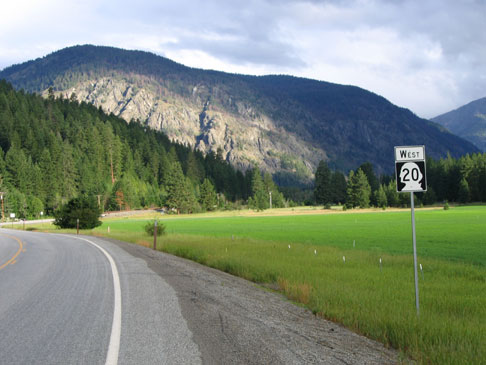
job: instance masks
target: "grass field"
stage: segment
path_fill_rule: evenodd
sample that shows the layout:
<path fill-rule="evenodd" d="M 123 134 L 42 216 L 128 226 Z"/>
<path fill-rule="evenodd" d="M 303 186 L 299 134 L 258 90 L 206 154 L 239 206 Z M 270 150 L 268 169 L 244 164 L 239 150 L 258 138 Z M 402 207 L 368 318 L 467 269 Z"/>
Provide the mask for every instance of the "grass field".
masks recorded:
<path fill-rule="evenodd" d="M 243 216 L 214 218 L 215 217 L 202 218 L 196 217 L 159 219 L 166 225 L 168 233 L 172 233 L 223 238 L 246 238 L 292 244 L 301 243 L 318 246 L 330 246 L 347 249 L 355 248 L 376 253 L 403 254 L 411 254 L 411 225 L 410 210 L 399 212 L 387 212 L 383 213 L 310 215 L 254 217 Z M 453 261 L 461 261 L 486 266 L 486 207 L 461 207 L 446 211 L 438 210 L 416 211 L 416 224 L 418 248 L 418 254 L 423 257 L 441 258 Z M 114 231 L 120 230 L 139 232 L 146 221 L 124 219 L 106 223 L 101 230 L 109 224 Z"/>
<path fill-rule="evenodd" d="M 308 215 L 248 216 L 236 216 L 168 217 L 160 220 L 166 225 L 168 234 L 160 239 L 158 248 L 240 276 L 279 290 L 291 299 L 302 303 L 321 316 L 343 324 L 352 329 L 400 350 L 404 355 L 421 363 L 444 364 L 478 364 L 486 361 L 486 207 L 463 207 L 447 210 L 416 210 L 418 258 L 423 270 L 419 273 L 420 285 L 420 316 L 417 317 L 415 305 L 410 211 Z M 150 246 L 153 240 L 143 232 L 144 219 L 108 219 L 91 234 L 105 235 Z"/>

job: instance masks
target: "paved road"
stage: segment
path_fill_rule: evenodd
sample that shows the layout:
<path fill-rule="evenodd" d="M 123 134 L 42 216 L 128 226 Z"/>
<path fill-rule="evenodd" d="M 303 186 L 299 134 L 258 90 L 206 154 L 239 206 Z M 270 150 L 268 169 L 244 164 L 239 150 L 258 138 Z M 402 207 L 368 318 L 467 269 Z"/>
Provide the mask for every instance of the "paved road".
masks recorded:
<path fill-rule="evenodd" d="M 93 243 L 74 237 L 1 229 L 0 234 L 0 364 L 104 364 L 107 360 L 109 345 L 114 342 L 113 336 L 115 300 L 113 272 L 108 258 L 99 248 L 105 249 L 108 255 L 113 258 L 118 271 L 121 291 L 121 315 L 119 343 L 119 350 L 111 363 L 129 364 L 143 364 L 174 363 L 196 364 L 202 362 L 198 348 L 191 339 L 191 334 L 181 313 L 174 290 L 148 267 L 143 261 L 134 257 L 115 245 L 96 238 L 85 238 Z"/>
<path fill-rule="evenodd" d="M 380 344 L 357 335 L 333 323 L 317 318 L 308 311 L 287 301 L 277 294 L 266 291 L 249 282 L 186 260 L 131 244 L 93 237 L 66 236 L 0 229 L 0 364 L 95 364 L 110 363 L 109 347 L 117 356 L 112 363 L 127 364 L 348 364 L 389 364 L 397 362 L 397 353 L 385 348 Z M 121 300 L 119 346 L 116 339 L 115 282 L 112 265 L 119 273 Z"/>
<path fill-rule="evenodd" d="M 30 224 L 47 223 L 54 222 L 54 219 L 48 218 L 47 219 L 27 220 L 25 221 L 21 219 L 13 221 L 5 222 L 0 222 L 0 227 L 5 227 L 7 228 L 19 225 L 23 225 L 27 226 Z"/>

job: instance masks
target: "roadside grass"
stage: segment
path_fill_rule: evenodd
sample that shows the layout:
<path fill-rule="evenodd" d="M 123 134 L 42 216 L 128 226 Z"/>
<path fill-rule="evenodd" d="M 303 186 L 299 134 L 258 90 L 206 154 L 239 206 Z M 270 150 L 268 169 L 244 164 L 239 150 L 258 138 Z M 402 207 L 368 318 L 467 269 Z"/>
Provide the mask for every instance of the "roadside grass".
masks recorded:
<path fill-rule="evenodd" d="M 411 253 L 410 212 L 404 212 L 266 217 L 174 218 L 160 220 L 167 226 L 168 235 L 158 238 L 159 249 L 280 290 L 290 299 L 304 304 L 319 316 L 341 323 L 357 332 L 396 348 L 415 361 L 426 364 L 485 364 L 486 354 L 486 234 L 486 207 L 462 207 L 444 211 L 416 211 L 419 261 L 424 271 L 419 272 L 420 298 L 420 317 L 416 315 L 414 290 L 413 259 Z M 105 221 L 102 226 L 85 234 L 102 235 L 151 247 L 153 240 L 142 230 L 146 220 L 119 218 Z"/>
<path fill-rule="evenodd" d="M 396 348 L 420 363 L 447 364 L 471 364 L 480 363 L 486 359 L 486 324 L 486 270 L 473 265 L 426 258 L 420 261 L 424 269 L 423 277 L 420 272 L 420 318 L 416 315 L 414 291 L 413 262 L 411 255 L 381 255 L 382 263 L 380 271 L 379 259 L 373 252 L 303 244 L 286 244 L 243 238 L 239 239 L 217 238 L 172 234 L 160 241 L 164 251 L 187 258 L 258 283 L 276 285 L 289 298 L 304 304 L 319 316 L 341 323 L 357 332 Z"/>

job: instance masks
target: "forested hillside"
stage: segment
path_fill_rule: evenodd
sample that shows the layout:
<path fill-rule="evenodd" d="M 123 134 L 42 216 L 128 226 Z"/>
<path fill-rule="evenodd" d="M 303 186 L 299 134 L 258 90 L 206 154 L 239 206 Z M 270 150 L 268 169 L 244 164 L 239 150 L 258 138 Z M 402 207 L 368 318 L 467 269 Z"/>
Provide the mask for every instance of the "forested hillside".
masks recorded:
<path fill-rule="evenodd" d="M 80 195 L 86 195 L 98 200 L 101 208 L 113 210 L 165 205 L 175 211 L 191 212 L 225 205 L 240 199 L 247 199 L 251 189 L 252 171 L 245 174 L 236 170 L 219 155 L 212 153 L 205 155 L 180 144 L 170 142 L 166 135 L 136 123 L 127 124 L 125 120 L 113 115 L 109 115 L 89 104 L 51 96 L 46 99 L 39 96 L 16 91 L 3 79 L 0 83 L 0 190 L 4 198 L 5 212 L 16 213 L 16 217 L 36 217 L 42 211 L 50 213 L 73 197 Z"/>
<path fill-rule="evenodd" d="M 258 166 L 274 176 L 281 186 L 309 183 L 320 160 L 324 160 L 333 168 L 348 171 L 367 161 L 371 162 L 380 173 L 393 171 L 393 147 L 399 145 L 426 145 L 428 155 L 437 159 L 448 155 L 455 157 L 479 151 L 472 144 L 450 133 L 434 123 L 419 118 L 410 111 L 396 106 L 380 96 L 357 87 L 289 76 L 248 76 L 189 68 L 162 57 L 147 52 L 122 50 L 115 48 L 85 45 L 66 48 L 36 60 L 9 67 L 0 72 L 0 78 L 5 78 L 17 88 L 46 95 L 51 87 L 55 95 L 87 102 L 130 121 L 137 121 L 154 129 L 161 130 L 171 139 L 191 146 L 204 153 L 221 151 L 222 158 L 242 170 Z"/>
<path fill-rule="evenodd" d="M 471 102 L 457 109 L 433 118 L 432 120 L 444 126 L 452 132 L 473 143 L 482 150 L 486 152 L 486 97 Z"/>

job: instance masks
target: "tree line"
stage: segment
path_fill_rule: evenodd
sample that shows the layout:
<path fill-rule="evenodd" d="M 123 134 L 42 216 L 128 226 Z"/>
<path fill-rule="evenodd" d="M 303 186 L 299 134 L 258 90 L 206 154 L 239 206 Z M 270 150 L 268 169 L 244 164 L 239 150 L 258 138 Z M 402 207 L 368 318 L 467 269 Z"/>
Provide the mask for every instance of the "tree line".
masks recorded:
<path fill-rule="evenodd" d="M 14 213 L 20 218 L 38 217 L 43 212 L 50 215 L 73 198 L 84 196 L 94 200 L 101 210 L 121 210 L 151 207 L 166 207 L 173 212 L 194 212 L 218 209 L 232 209 L 240 203 L 250 201 L 252 208 L 265 209 L 268 203 L 263 197 L 273 191 L 274 207 L 282 206 L 284 198 L 278 190 L 269 174 L 262 175 L 258 168 L 244 172 L 238 171 L 222 158 L 222 150 L 204 155 L 188 146 L 170 141 L 164 133 L 150 129 L 136 120 L 128 123 L 112 114 L 105 114 L 102 110 L 84 102 L 78 103 L 75 99 L 57 98 L 51 93 L 48 98 L 15 90 L 7 81 L 0 80 L 0 190 L 5 214 Z"/>
<path fill-rule="evenodd" d="M 286 199 L 306 201 L 324 205 L 339 203 L 347 207 L 388 206 L 402 206 L 408 204 L 408 194 L 397 194 L 393 176 L 375 176 L 371 163 L 366 163 L 346 175 L 339 171 L 332 171 L 322 160 L 315 174 L 315 186 L 312 199 L 304 189 L 288 188 L 282 194 L 269 173 L 263 173 L 257 168 L 242 172 L 237 170 L 222 158 L 222 151 L 211 152 L 205 155 L 187 146 L 170 141 L 164 133 L 152 130 L 137 121 L 127 122 L 87 103 L 78 103 L 75 99 L 57 98 L 51 93 L 48 98 L 15 90 L 9 83 L 0 80 L 0 195 L 5 216 L 14 212 L 18 218 L 38 217 L 41 212 L 50 215 L 72 199 L 82 196 L 94 200 L 101 210 L 121 210 L 154 207 L 166 207 L 173 212 L 195 212 L 219 209 L 233 209 L 245 204 L 257 210 L 281 207 L 289 203 Z M 416 195 L 423 204 L 447 201 L 464 203 L 486 201 L 486 154 L 474 154 L 455 159 L 449 156 L 440 160 L 427 159 L 428 192 Z"/>
<path fill-rule="evenodd" d="M 332 171 L 325 161 L 320 161 L 315 174 L 315 181 L 313 193 L 314 203 L 320 205 L 343 204 L 347 209 L 356 207 L 365 208 L 372 206 L 384 208 L 406 206 L 410 204 L 410 195 L 396 192 L 396 185 L 395 176 L 389 175 L 376 176 L 371 163 L 365 163 L 355 170 L 351 170 L 347 177 L 340 171 Z M 440 202 L 468 203 L 473 202 L 486 202 L 486 153 L 468 154 L 459 158 L 453 158 L 449 155 L 445 158 L 438 160 L 426 158 L 427 191 L 422 193 L 415 193 L 416 201 L 420 204 L 428 205 Z"/>

